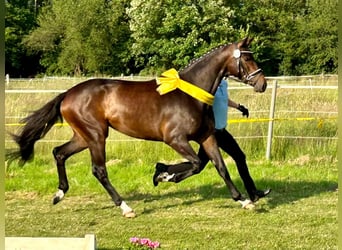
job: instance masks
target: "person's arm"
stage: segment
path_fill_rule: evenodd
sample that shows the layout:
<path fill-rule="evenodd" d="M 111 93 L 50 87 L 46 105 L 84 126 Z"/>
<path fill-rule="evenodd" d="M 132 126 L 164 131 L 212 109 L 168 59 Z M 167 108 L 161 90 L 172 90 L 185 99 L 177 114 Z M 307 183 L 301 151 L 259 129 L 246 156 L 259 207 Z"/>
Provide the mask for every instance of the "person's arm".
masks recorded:
<path fill-rule="evenodd" d="M 239 110 L 240 111 L 241 111 L 243 116 L 249 117 L 249 110 L 245 107 L 242 105 L 237 103 L 230 99 L 228 99 L 228 106 Z"/>
<path fill-rule="evenodd" d="M 233 108 L 238 109 L 239 105 L 239 104 L 230 99 L 228 99 L 228 106 Z"/>

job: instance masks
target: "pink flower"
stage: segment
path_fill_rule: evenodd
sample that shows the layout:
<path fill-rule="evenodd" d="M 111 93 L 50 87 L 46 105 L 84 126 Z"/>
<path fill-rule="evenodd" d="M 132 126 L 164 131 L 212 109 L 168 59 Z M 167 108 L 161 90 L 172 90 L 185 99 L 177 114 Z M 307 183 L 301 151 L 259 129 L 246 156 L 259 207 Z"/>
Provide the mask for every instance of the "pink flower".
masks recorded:
<path fill-rule="evenodd" d="M 133 243 L 139 243 L 139 238 L 135 237 L 131 237 L 133 238 L 130 238 L 130 242 Z"/>
<path fill-rule="evenodd" d="M 141 244 L 144 245 L 149 246 L 149 245 L 151 242 L 151 240 L 147 238 L 141 238 L 140 241 Z"/>
<path fill-rule="evenodd" d="M 131 239 L 130 237 L 130 242 L 136 245 L 144 247 L 144 246 L 149 248 L 152 249 L 158 248 L 160 247 L 160 243 L 157 241 L 154 242 L 152 241 L 148 238 L 144 238 L 132 237 Z"/>
<path fill-rule="evenodd" d="M 160 247 L 160 243 L 157 241 L 153 242 L 150 242 L 149 247 L 152 248 L 156 248 Z"/>

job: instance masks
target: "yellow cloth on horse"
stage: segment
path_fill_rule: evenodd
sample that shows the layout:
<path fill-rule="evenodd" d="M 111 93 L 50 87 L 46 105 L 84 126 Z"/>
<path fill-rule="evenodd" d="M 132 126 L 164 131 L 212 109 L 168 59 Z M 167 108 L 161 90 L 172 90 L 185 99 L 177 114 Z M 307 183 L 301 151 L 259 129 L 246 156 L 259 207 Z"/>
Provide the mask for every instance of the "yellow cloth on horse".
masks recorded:
<path fill-rule="evenodd" d="M 165 71 L 160 75 L 164 77 L 157 77 L 156 79 L 157 83 L 159 86 L 157 90 L 161 96 L 162 95 L 172 91 L 176 89 L 177 88 L 198 100 L 209 105 L 213 105 L 214 96 L 206 91 L 194 85 L 179 78 L 178 72 L 173 68 L 172 69 Z"/>

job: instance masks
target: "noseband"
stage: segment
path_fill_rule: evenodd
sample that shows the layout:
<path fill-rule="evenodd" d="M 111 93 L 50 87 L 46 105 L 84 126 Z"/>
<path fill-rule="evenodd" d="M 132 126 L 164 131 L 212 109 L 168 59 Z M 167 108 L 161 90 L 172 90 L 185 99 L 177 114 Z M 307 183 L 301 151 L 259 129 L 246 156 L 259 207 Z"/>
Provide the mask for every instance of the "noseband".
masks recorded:
<path fill-rule="evenodd" d="M 257 75 L 262 72 L 262 69 L 259 68 L 251 73 L 247 73 L 249 72 L 243 67 L 243 64 L 241 58 L 241 54 L 245 53 L 246 54 L 251 54 L 254 52 L 248 51 L 240 51 L 239 49 L 235 49 L 233 53 L 233 57 L 235 58 L 237 62 L 237 66 L 238 72 L 239 72 L 241 76 L 242 74 L 243 82 L 248 83 L 250 83 L 253 78 Z"/>

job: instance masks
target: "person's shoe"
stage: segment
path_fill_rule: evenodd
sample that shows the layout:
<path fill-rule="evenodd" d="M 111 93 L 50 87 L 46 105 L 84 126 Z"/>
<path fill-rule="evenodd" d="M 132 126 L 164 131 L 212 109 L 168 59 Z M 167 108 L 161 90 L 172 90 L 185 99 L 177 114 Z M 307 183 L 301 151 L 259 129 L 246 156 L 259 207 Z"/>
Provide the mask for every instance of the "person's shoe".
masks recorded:
<path fill-rule="evenodd" d="M 254 197 L 251 197 L 251 200 L 254 202 L 258 201 L 260 197 L 261 198 L 267 196 L 271 191 L 271 189 L 268 189 L 263 191 L 261 190 L 256 190 L 254 193 Z"/>
<path fill-rule="evenodd" d="M 153 176 L 153 182 L 154 186 L 157 186 L 159 182 L 161 182 L 163 178 L 161 175 L 162 173 L 167 172 L 167 167 L 166 165 L 161 163 L 157 163 L 155 168 L 156 168 L 155 172 Z"/>

